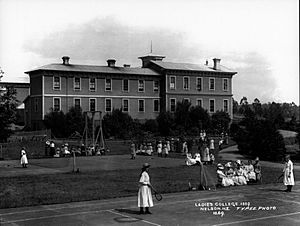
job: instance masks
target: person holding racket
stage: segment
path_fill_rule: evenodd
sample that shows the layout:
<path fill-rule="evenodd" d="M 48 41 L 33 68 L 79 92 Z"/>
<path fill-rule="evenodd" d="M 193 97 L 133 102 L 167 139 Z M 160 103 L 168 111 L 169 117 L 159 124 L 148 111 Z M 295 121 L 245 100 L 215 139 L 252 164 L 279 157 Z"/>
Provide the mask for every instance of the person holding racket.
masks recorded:
<path fill-rule="evenodd" d="M 139 214 L 151 214 L 150 210 L 149 212 L 149 207 L 153 207 L 153 203 L 152 196 L 151 192 L 152 186 L 150 182 L 150 178 L 148 172 L 148 170 L 150 166 L 148 163 L 144 163 L 142 167 L 142 171 L 140 175 L 139 183 L 138 198 L 138 207 L 140 207 L 140 211 Z M 144 210 L 145 207 L 145 212 Z"/>

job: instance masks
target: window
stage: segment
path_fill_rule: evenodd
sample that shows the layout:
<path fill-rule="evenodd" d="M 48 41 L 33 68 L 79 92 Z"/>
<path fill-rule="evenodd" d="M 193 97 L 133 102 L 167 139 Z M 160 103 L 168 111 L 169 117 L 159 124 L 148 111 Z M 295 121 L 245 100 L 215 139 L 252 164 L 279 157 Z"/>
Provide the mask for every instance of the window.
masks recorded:
<path fill-rule="evenodd" d="M 138 80 L 138 92 L 144 92 L 144 80 Z"/>
<path fill-rule="evenodd" d="M 198 91 L 202 91 L 202 78 L 201 77 L 197 77 L 196 80 L 196 88 Z"/>
<path fill-rule="evenodd" d="M 197 99 L 196 101 L 196 105 L 202 107 L 203 107 L 203 103 L 202 99 Z"/>
<path fill-rule="evenodd" d="M 209 90 L 215 90 L 215 79 L 213 78 L 209 78 Z"/>
<path fill-rule="evenodd" d="M 154 107 L 153 111 L 154 109 L 154 112 L 159 112 L 159 100 L 157 99 L 155 99 L 153 103 L 154 104 L 153 108 Z"/>
<path fill-rule="evenodd" d="M 170 89 L 176 89 L 176 77 L 174 76 L 170 76 Z"/>
<path fill-rule="evenodd" d="M 96 99 L 92 98 L 94 99 L 89 99 L 89 111 L 93 111 L 92 112 L 96 111 Z"/>
<path fill-rule="evenodd" d="M 223 80 L 223 91 L 228 91 L 228 80 L 229 79 L 225 78 Z"/>
<path fill-rule="evenodd" d="M 138 100 L 138 111 L 140 112 L 144 112 L 145 110 L 145 100 Z"/>
<path fill-rule="evenodd" d="M 129 112 L 129 100 L 127 99 L 123 99 L 122 107 L 122 111 L 125 112 Z"/>
<path fill-rule="evenodd" d="M 183 99 L 185 103 L 189 103 L 190 101 L 190 99 L 189 98 L 185 98 Z"/>
<path fill-rule="evenodd" d="M 53 98 L 53 110 L 56 111 L 60 111 L 61 107 L 60 98 Z"/>
<path fill-rule="evenodd" d="M 74 80 L 74 90 L 77 91 L 81 90 L 81 83 L 80 85 L 81 81 L 81 78 L 77 77 L 75 77 Z"/>
<path fill-rule="evenodd" d="M 74 101 L 74 106 L 76 110 L 79 110 L 81 106 L 81 99 L 79 98 L 75 98 Z"/>
<path fill-rule="evenodd" d="M 111 91 L 112 89 L 111 79 L 106 79 L 105 82 L 105 90 L 107 91 Z"/>
<path fill-rule="evenodd" d="M 61 88 L 61 86 L 60 77 L 56 76 L 54 77 L 53 78 L 53 89 L 56 90 L 60 90 Z"/>
<path fill-rule="evenodd" d="M 170 101 L 170 110 L 171 112 L 175 112 L 176 108 L 176 99 L 175 98 L 171 98 Z"/>
<path fill-rule="evenodd" d="M 153 86 L 153 90 L 154 92 L 158 92 L 159 90 L 159 81 L 154 81 Z"/>
<path fill-rule="evenodd" d="M 111 112 L 112 110 L 112 99 L 105 99 L 105 111 L 107 112 Z"/>
<path fill-rule="evenodd" d="M 215 100 L 214 99 L 210 99 L 209 102 L 209 111 L 210 113 L 214 113 L 215 111 Z"/>
<path fill-rule="evenodd" d="M 189 90 L 189 77 L 184 77 L 183 80 L 183 89 L 185 90 Z"/>
<path fill-rule="evenodd" d="M 91 92 L 95 92 L 96 90 L 96 78 L 90 78 L 89 83 L 89 89 Z"/>
<path fill-rule="evenodd" d="M 228 112 L 229 107 L 229 103 L 228 99 L 224 99 L 223 102 L 223 108 L 224 112 Z"/>
<path fill-rule="evenodd" d="M 122 88 L 123 92 L 129 92 L 129 80 L 128 79 L 124 79 L 123 81 L 123 85 Z"/>
<path fill-rule="evenodd" d="M 35 112 L 38 112 L 38 100 L 39 99 L 35 98 L 35 105 L 34 103 L 35 107 Z"/>

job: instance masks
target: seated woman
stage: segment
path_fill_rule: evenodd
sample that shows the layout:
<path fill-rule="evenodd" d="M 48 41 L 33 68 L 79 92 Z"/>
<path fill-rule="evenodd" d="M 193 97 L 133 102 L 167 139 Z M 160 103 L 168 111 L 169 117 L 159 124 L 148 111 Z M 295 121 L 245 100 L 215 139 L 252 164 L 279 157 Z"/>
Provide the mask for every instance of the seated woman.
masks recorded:
<path fill-rule="evenodd" d="M 200 163 L 199 161 L 191 157 L 193 156 L 189 153 L 187 153 L 186 158 L 186 164 L 187 166 L 191 166 L 196 165 Z"/>
<path fill-rule="evenodd" d="M 232 184 L 229 178 L 227 178 L 224 172 L 223 173 L 224 168 L 222 164 L 219 163 L 217 166 L 217 175 L 218 181 L 217 186 L 221 186 L 226 187 L 232 185 Z"/>
<path fill-rule="evenodd" d="M 252 160 L 250 160 L 248 161 L 247 170 L 248 180 L 251 181 L 255 181 L 256 179 L 256 175 L 254 171 L 254 168 L 252 164 Z"/>
<path fill-rule="evenodd" d="M 229 162 L 225 164 L 226 168 L 227 168 L 227 172 L 225 174 L 227 179 L 227 183 L 232 186 L 236 185 L 235 184 L 235 182 L 234 182 L 236 177 L 234 175 L 234 171 L 232 167 L 231 162 Z"/>
<path fill-rule="evenodd" d="M 201 163 L 201 157 L 200 153 L 195 153 L 194 158 L 196 161 L 197 162 Z"/>
<path fill-rule="evenodd" d="M 259 162 L 259 158 L 257 156 L 256 159 L 253 161 L 255 161 L 253 165 L 255 174 L 256 174 L 256 180 L 257 182 L 261 182 L 261 175 L 262 177 L 261 172 L 261 166 Z"/>
<path fill-rule="evenodd" d="M 236 184 L 239 185 L 246 185 L 247 183 L 246 179 L 244 175 L 244 171 L 241 167 L 241 163 L 238 159 L 237 162 L 237 167 L 235 173 L 235 175 L 237 179 Z"/>

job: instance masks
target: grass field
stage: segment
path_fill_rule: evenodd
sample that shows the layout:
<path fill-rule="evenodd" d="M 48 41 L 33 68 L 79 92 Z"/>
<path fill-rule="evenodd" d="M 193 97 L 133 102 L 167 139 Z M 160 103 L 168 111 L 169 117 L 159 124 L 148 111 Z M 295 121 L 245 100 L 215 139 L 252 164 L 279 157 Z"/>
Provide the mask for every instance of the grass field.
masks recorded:
<path fill-rule="evenodd" d="M 0 187 L 0 208 L 4 208 L 37 205 L 45 204 L 62 203 L 78 201 L 104 199 L 136 195 L 138 189 L 137 182 L 139 178 L 140 168 L 140 162 L 132 161 L 124 161 L 119 165 L 123 165 L 121 169 L 107 170 L 88 170 L 78 173 L 73 173 L 69 172 L 52 174 L 30 175 L 25 175 L 13 177 L 2 177 Z M 195 188 L 199 183 L 199 166 L 189 167 L 184 165 L 180 165 L 171 159 L 161 159 L 152 159 L 153 162 L 165 161 L 167 167 L 161 167 L 153 165 L 150 169 L 151 183 L 162 193 L 187 191 L 189 189 L 188 184 L 189 180 Z M 274 183 L 277 177 L 281 173 L 281 169 L 267 168 L 263 168 L 263 183 Z M 206 166 L 207 173 L 216 180 L 215 170 L 217 166 Z M 295 170 L 295 177 L 300 176 L 300 172 Z M 110 156 L 106 158 L 115 158 L 118 156 Z M 134 167 L 130 169 L 129 164 Z M 93 158 L 89 160 L 92 162 Z M 172 168 L 172 161 L 174 163 Z"/>

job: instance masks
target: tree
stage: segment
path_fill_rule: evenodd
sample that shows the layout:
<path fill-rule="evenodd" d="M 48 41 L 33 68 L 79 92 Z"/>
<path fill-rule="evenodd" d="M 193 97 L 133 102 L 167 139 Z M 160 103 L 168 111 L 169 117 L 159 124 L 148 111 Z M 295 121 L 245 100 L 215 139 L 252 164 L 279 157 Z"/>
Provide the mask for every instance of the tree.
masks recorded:
<path fill-rule="evenodd" d="M 10 124 L 14 123 L 16 119 L 16 109 L 18 102 L 16 98 L 16 90 L 12 87 L 8 86 L 7 85 L 6 90 L 0 92 L 0 141 L 2 142 L 6 142 L 8 137 L 9 137 L 12 132 L 9 128 Z"/>
<path fill-rule="evenodd" d="M 62 138 L 67 137 L 67 133 L 66 118 L 65 114 L 61 111 L 54 111 L 52 108 L 51 111 L 47 114 L 45 115 L 44 120 L 44 125 L 45 125 L 47 129 L 51 129 L 51 133 L 56 137 L 58 138 Z"/>
<path fill-rule="evenodd" d="M 258 116 L 262 116 L 262 106 L 258 98 L 255 98 L 253 103 L 252 104 L 253 110 L 255 115 Z"/>
<path fill-rule="evenodd" d="M 133 132 L 133 124 L 134 126 L 133 120 L 129 114 L 128 113 L 124 113 L 121 109 L 113 109 L 111 113 L 106 114 L 103 118 L 103 125 L 106 136 L 113 136 L 117 138 L 121 138 L 122 139 L 131 137 Z"/>
<path fill-rule="evenodd" d="M 158 116 L 156 119 L 158 123 L 158 125 L 159 131 L 162 136 L 168 136 L 173 135 L 173 133 L 174 119 L 173 114 L 169 113 L 171 112 L 166 112 L 162 111 Z"/>
<path fill-rule="evenodd" d="M 82 109 L 80 108 L 71 107 L 69 111 L 65 116 L 66 122 L 66 134 L 68 137 L 75 132 L 77 132 L 81 134 L 82 135 L 84 129 L 85 123 L 85 118 L 82 112 Z"/>
<path fill-rule="evenodd" d="M 219 133 L 226 131 L 228 131 L 229 127 L 229 124 L 231 120 L 229 114 L 223 111 L 218 111 L 212 115 L 211 123 L 212 129 Z"/>
<path fill-rule="evenodd" d="M 188 130 L 191 123 L 190 120 L 190 111 L 191 103 L 188 101 L 183 100 L 182 102 L 177 102 L 176 108 L 174 116 L 175 116 L 175 122 L 177 126 L 182 127 L 183 130 Z"/>
<path fill-rule="evenodd" d="M 211 120 L 209 115 L 207 111 L 208 110 L 206 110 L 199 106 L 192 106 L 190 109 L 190 114 L 189 112 L 190 119 L 190 123 L 191 123 L 190 127 L 196 127 L 200 130 L 207 130 L 210 126 L 210 124 Z"/>

